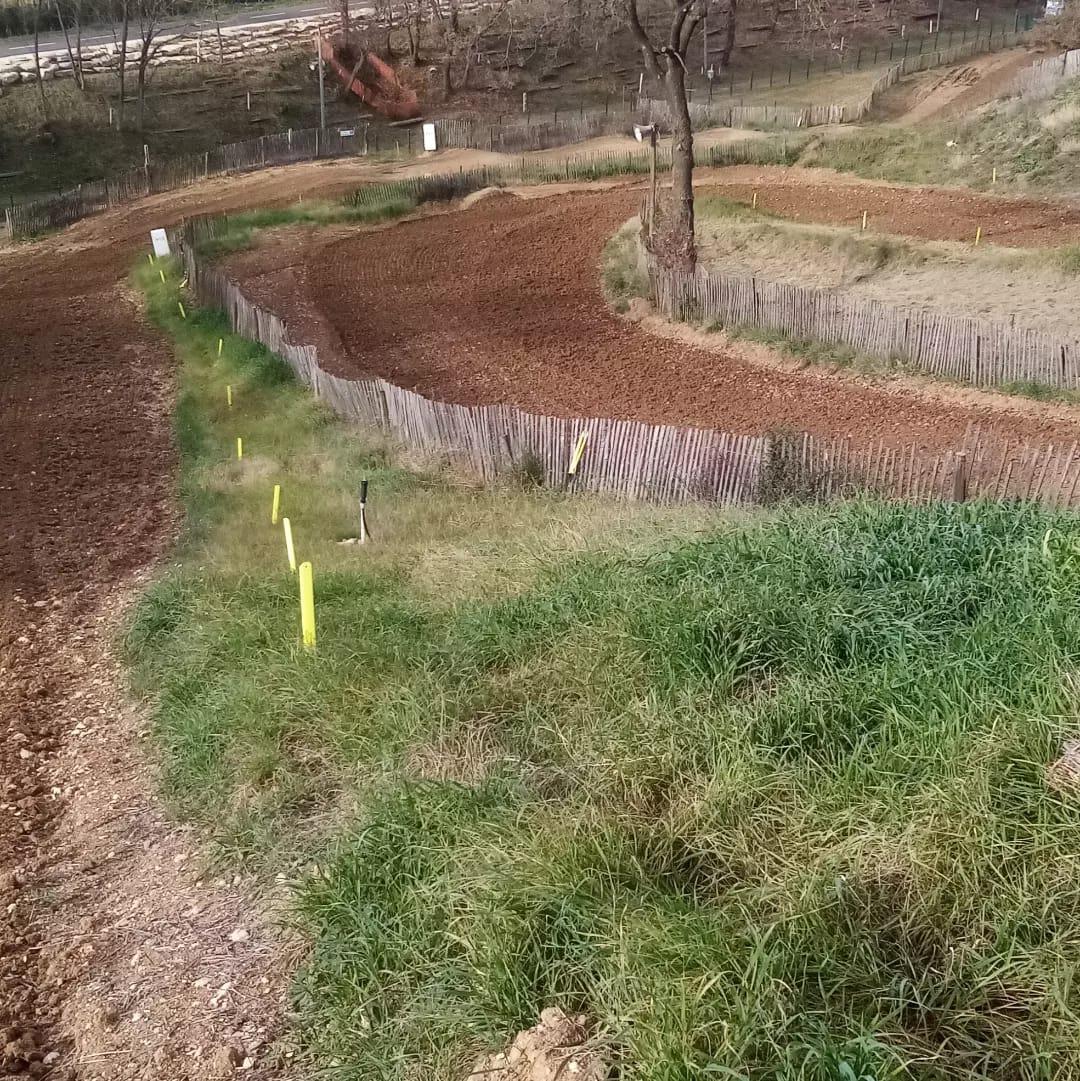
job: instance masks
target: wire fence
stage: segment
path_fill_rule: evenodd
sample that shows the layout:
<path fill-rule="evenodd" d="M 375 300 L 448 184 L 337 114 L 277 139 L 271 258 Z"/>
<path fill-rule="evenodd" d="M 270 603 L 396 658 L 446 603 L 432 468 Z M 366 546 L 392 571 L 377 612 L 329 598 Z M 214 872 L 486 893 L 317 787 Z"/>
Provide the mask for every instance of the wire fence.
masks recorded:
<path fill-rule="evenodd" d="M 378 378 L 346 379 L 323 369 L 315 346 L 291 341 L 287 325 L 275 313 L 252 302 L 224 272 L 197 256 L 199 245 L 229 229 L 227 217 L 210 217 L 187 221 L 176 236 L 190 287 L 201 304 L 223 309 L 234 332 L 279 354 L 302 382 L 344 419 L 375 430 L 414 450 L 444 460 L 488 482 L 514 474 L 542 478 L 543 484 L 622 498 L 660 503 L 707 501 L 725 505 L 767 504 L 783 500 L 826 500 L 865 492 L 912 501 L 977 498 L 1038 500 L 1053 506 L 1076 506 L 1080 471 L 1079 444 L 1043 447 L 1002 443 L 971 429 L 960 447 L 944 454 L 927 453 L 913 444 L 897 446 L 880 442 L 856 446 L 850 438 L 796 433 L 747 434 L 598 417 L 555 417 L 528 413 L 509 405 L 467 406 L 433 400 Z M 578 446 L 586 448 L 577 470 L 571 468 Z"/>
<path fill-rule="evenodd" d="M 31 237 L 149 195 L 171 191 L 215 177 L 308 161 L 370 155 L 412 156 L 423 151 L 423 133 L 415 126 L 395 128 L 369 124 L 350 128 L 292 130 L 214 148 L 203 153 L 158 160 L 146 153 L 144 165 L 109 179 L 87 183 L 57 195 L 11 205 L 4 212 L 5 231 L 10 240 Z M 667 123 L 666 105 L 643 97 L 627 108 L 584 109 L 502 118 L 496 125 L 480 119 L 448 119 L 435 122 L 437 146 L 482 149 L 508 153 L 547 149 L 603 135 L 628 133 L 633 123 Z M 804 128 L 812 125 L 851 122 L 865 116 L 879 94 L 905 73 L 955 62 L 965 56 L 1015 43 L 1023 31 L 999 29 L 995 38 L 992 26 L 984 37 L 980 34 L 947 48 L 925 49 L 925 42 L 943 35 L 930 35 L 913 51 L 911 38 L 903 47 L 909 54 L 882 75 L 864 98 L 854 102 L 803 107 L 776 105 L 741 106 L 718 102 L 691 105 L 695 129 L 714 126 Z"/>

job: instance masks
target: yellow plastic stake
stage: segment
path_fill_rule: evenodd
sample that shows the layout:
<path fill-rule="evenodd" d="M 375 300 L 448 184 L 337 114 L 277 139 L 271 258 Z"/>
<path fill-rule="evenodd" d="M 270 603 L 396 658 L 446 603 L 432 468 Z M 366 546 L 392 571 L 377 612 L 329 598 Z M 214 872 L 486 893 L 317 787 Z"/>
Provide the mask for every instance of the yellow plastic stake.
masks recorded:
<path fill-rule="evenodd" d="M 576 474 L 584 453 L 589 433 L 588 430 L 583 430 L 579 437 L 573 452 L 568 470 L 568 475 L 572 476 Z"/>
<path fill-rule="evenodd" d="M 305 562 L 300 565 L 299 573 L 302 641 L 305 649 L 314 650 L 316 643 L 316 634 L 312 563 Z"/>
<path fill-rule="evenodd" d="M 996 184 L 997 178 L 997 170 L 995 165 L 992 170 L 992 184 Z"/>
<path fill-rule="evenodd" d="M 241 437 L 236 437 L 236 452 L 237 460 L 241 460 L 243 457 L 243 442 Z"/>
<path fill-rule="evenodd" d="M 220 359 L 222 353 L 223 345 L 223 339 L 219 338 L 217 345 L 217 355 Z"/>
<path fill-rule="evenodd" d="M 159 273 L 160 279 L 163 284 L 166 282 L 166 277 L 163 269 L 159 269 Z"/>
<path fill-rule="evenodd" d="M 979 245 L 981 238 L 981 226 L 978 226 L 977 229 L 974 243 L 976 247 Z"/>
<path fill-rule="evenodd" d="M 864 210 L 862 216 L 862 230 L 865 231 L 867 227 L 868 217 L 868 212 Z"/>
<path fill-rule="evenodd" d="M 752 197 L 752 208 L 755 209 L 757 208 L 758 198 L 758 192 L 755 190 Z"/>
<path fill-rule="evenodd" d="M 276 525 L 278 520 L 280 505 L 281 486 L 275 483 L 273 491 L 271 521 L 272 525 Z"/>
<path fill-rule="evenodd" d="M 186 319 L 186 312 L 184 307 L 182 303 L 178 301 L 178 308 L 182 319 Z"/>
<path fill-rule="evenodd" d="M 232 389 L 231 385 L 227 385 L 226 390 L 227 403 L 229 408 L 231 409 L 233 405 L 233 396 Z"/>
<path fill-rule="evenodd" d="M 286 547 L 286 553 L 290 571 L 295 572 L 297 569 L 294 545 L 290 519 L 285 516 L 282 521 Z"/>
<path fill-rule="evenodd" d="M 153 253 L 148 253 L 148 260 L 151 266 L 155 265 L 154 264 L 154 257 Z"/>

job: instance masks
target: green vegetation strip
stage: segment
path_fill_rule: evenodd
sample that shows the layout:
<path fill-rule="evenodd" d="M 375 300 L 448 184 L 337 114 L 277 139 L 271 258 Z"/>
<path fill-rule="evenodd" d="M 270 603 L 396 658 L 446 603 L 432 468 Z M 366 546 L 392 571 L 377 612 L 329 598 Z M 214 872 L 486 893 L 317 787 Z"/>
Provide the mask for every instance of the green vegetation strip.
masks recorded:
<path fill-rule="evenodd" d="M 586 1012 L 622 1077 L 665 1081 L 717 1078 L 808 1080 L 1080 1077 L 1077 1027 L 1080 1004 L 1080 800 L 1047 784 L 1046 767 L 1075 732 L 1080 658 L 1080 525 L 1030 506 L 849 504 L 733 520 L 702 510 L 650 511 L 514 488 L 480 492 L 433 470 L 406 472 L 385 448 L 338 424 L 262 349 L 228 335 L 222 314 L 180 309 L 176 266 L 163 283 L 147 265 L 135 272 L 153 318 L 174 339 L 181 367 L 177 423 L 187 528 L 178 552 L 136 611 L 126 639 L 137 687 L 152 698 L 168 796 L 216 839 L 221 858 L 295 876 L 298 917 L 313 946 L 295 987 L 301 1033 L 326 1078 L 463 1078 L 478 1052 L 501 1045 L 549 1004 Z M 270 513 L 272 485 L 280 482 L 301 558 L 314 561 L 319 637 L 314 655 L 299 649 L 296 586 Z M 355 489 L 370 477 L 373 546 L 339 545 L 355 528 Z M 244 461 L 231 460 L 236 436 L 244 437 Z"/>

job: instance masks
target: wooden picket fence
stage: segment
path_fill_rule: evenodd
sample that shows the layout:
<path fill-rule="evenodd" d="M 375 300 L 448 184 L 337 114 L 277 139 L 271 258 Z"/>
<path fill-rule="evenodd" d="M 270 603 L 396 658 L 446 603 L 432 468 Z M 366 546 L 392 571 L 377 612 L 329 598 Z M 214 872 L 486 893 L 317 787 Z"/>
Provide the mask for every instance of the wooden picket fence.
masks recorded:
<path fill-rule="evenodd" d="M 879 443 L 856 447 L 849 438 L 778 432 L 758 435 L 595 417 L 566 418 L 528 413 L 510 405 L 468 406 L 435 401 L 378 378 L 346 379 L 323 369 L 314 346 L 291 341 L 286 324 L 274 313 L 250 301 L 225 273 L 197 255 L 198 246 L 228 227 L 224 216 L 189 220 L 175 235 L 191 290 L 202 304 L 223 309 L 234 332 L 281 355 L 299 380 L 343 418 L 379 432 L 412 449 L 450 463 L 488 482 L 513 473 L 541 474 L 546 485 L 656 503 L 706 501 L 726 505 L 768 504 L 787 499 L 822 501 L 865 492 L 917 502 L 941 499 L 1034 499 L 1053 506 L 1075 506 L 1079 499 L 1080 446 L 1009 445 L 970 430 L 961 447 L 942 455 L 926 454 L 913 444 L 899 447 Z M 587 433 L 585 456 L 575 476 L 567 475 L 574 448 L 582 433 Z"/>
<path fill-rule="evenodd" d="M 1036 330 L 987 319 L 965 317 L 932 310 L 891 306 L 873 299 L 854 297 L 834 291 L 698 269 L 695 273 L 668 272 L 653 268 L 651 276 L 654 303 L 666 317 L 682 321 L 716 321 L 720 324 L 776 331 L 796 339 L 843 345 L 867 356 L 888 361 L 897 361 L 931 374 L 979 386 L 1033 383 L 1070 390 L 1080 388 L 1080 339 L 1059 337 Z"/>

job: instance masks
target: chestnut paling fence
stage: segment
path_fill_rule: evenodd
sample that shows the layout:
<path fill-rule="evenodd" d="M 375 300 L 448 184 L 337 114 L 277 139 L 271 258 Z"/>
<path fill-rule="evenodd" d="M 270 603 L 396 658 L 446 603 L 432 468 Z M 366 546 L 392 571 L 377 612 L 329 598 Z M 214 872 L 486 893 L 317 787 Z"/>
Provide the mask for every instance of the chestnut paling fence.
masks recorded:
<path fill-rule="evenodd" d="M 158 160 L 148 156 L 144 165 L 110 178 L 87 183 L 57 195 L 10 205 L 4 210 L 2 232 L 12 239 L 30 237 L 149 195 L 174 190 L 214 177 L 303 162 L 386 153 L 401 156 L 419 154 L 424 146 L 418 127 L 391 129 L 368 124 L 350 129 L 298 129 L 217 147 L 207 152 Z M 667 124 L 667 105 L 642 98 L 629 107 L 571 110 L 549 116 L 527 115 L 493 124 L 479 119 L 451 119 L 436 121 L 437 146 L 482 149 L 511 153 L 552 148 L 600 135 L 626 133 L 634 122 Z M 1015 44 L 1025 32 L 1002 30 L 995 39 L 992 34 L 946 48 L 911 53 L 889 68 L 860 101 L 806 107 L 775 105 L 742 106 L 719 102 L 692 105 L 692 119 L 696 129 L 710 126 L 803 128 L 814 125 L 852 122 L 866 116 L 877 96 L 904 74 L 954 62 L 963 57 Z"/>
<path fill-rule="evenodd" d="M 445 459 L 487 481 L 516 471 L 541 472 L 546 484 L 650 502 L 712 501 L 722 504 L 763 504 L 786 498 L 827 499 L 863 491 L 914 501 L 973 498 L 1034 499 L 1056 506 L 1073 506 L 1080 498 L 1080 448 L 1077 444 L 1041 447 L 1001 444 L 972 429 L 960 449 L 941 455 L 923 453 L 916 446 L 854 445 L 850 439 L 798 433 L 747 434 L 597 417 L 554 417 L 529 413 L 509 405 L 469 406 L 435 401 L 378 378 L 346 379 L 324 370 L 314 346 L 291 341 L 286 324 L 273 312 L 252 302 L 224 272 L 198 255 L 198 245 L 228 229 L 226 217 L 190 220 L 176 236 L 191 289 L 201 303 L 225 310 L 233 331 L 280 354 L 298 378 L 344 419 L 378 431 L 410 448 Z M 585 452 L 574 476 L 569 475 L 572 456 L 584 433 Z"/>
<path fill-rule="evenodd" d="M 691 274 L 653 270 L 650 274 L 655 303 L 661 312 L 671 319 L 716 321 L 722 324 L 781 332 L 789 337 L 844 345 L 873 358 L 898 361 L 933 375 L 982 386 L 1033 383 L 1068 390 L 1080 388 L 1080 339 L 1054 335 L 1009 323 L 959 316 L 939 311 L 894 306 L 872 299 L 854 297 L 834 291 L 700 269 Z"/>

